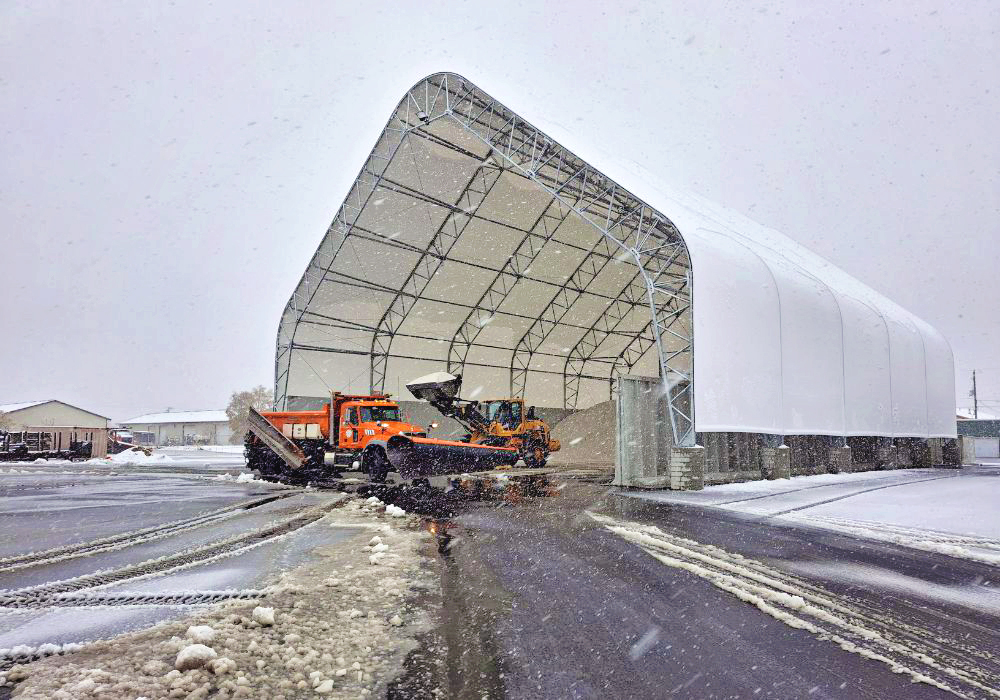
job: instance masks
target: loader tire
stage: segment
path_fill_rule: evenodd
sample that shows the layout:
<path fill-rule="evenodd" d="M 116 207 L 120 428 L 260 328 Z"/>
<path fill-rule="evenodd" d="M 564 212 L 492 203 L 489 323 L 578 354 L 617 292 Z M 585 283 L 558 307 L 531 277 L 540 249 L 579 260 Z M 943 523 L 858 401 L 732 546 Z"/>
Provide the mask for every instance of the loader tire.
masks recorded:
<path fill-rule="evenodd" d="M 545 466 L 548 456 L 544 448 L 540 445 L 533 445 L 523 454 L 522 458 L 526 466 L 530 468 L 540 468 Z"/>
<path fill-rule="evenodd" d="M 385 451 L 380 448 L 373 448 L 364 454 L 362 459 L 367 468 L 369 481 L 375 483 L 385 483 L 390 469 L 390 464 Z"/>

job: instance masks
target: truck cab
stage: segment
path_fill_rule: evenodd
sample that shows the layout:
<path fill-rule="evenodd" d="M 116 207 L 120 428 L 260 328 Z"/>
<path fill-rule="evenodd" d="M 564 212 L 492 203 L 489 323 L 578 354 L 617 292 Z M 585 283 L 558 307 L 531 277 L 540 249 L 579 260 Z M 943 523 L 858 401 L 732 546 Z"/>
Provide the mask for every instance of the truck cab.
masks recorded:
<path fill-rule="evenodd" d="M 338 429 L 332 436 L 332 447 L 338 450 L 351 451 L 362 450 L 372 441 L 386 440 L 393 435 L 407 435 L 426 438 L 426 432 L 422 427 L 403 421 L 398 404 L 387 400 L 346 400 L 331 406 L 331 412 Z"/>

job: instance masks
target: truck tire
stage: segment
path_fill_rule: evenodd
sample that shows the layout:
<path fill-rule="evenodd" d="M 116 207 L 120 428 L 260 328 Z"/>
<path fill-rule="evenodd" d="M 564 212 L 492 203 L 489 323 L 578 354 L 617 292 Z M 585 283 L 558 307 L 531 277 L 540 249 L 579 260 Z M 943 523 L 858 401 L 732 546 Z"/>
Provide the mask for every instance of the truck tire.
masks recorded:
<path fill-rule="evenodd" d="M 385 483 L 390 469 L 390 464 L 387 455 L 383 449 L 376 447 L 367 451 L 363 456 L 363 463 L 367 468 L 369 481 L 375 483 Z"/>

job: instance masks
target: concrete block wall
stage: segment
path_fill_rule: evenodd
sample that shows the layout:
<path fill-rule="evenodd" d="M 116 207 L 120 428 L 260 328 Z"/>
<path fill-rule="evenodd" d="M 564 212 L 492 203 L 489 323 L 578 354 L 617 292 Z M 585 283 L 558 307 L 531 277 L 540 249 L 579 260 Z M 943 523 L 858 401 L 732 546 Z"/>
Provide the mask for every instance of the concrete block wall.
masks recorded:
<path fill-rule="evenodd" d="M 783 445 L 775 448 L 770 447 L 762 448 L 763 471 L 766 479 L 791 478 L 791 449 Z"/>
<path fill-rule="evenodd" d="M 961 436 L 959 439 L 959 446 L 960 460 L 961 464 L 976 464 L 975 445 L 975 436 Z"/>
<path fill-rule="evenodd" d="M 938 438 L 930 438 L 928 441 L 928 452 L 929 466 L 939 466 L 944 464 L 944 453 L 942 439 Z"/>
<path fill-rule="evenodd" d="M 891 442 L 884 444 L 880 444 L 877 450 L 877 462 L 881 469 L 895 469 L 898 464 L 895 446 Z"/>
<path fill-rule="evenodd" d="M 853 467 L 852 454 L 852 450 L 849 446 L 831 448 L 829 460 L 829 471 L 832 473 L 850 473 Z"/>
<path fill-rule="evenodd" d="M 673 490 L 701 490 L 704 486 L 705 450 L 702 446 L 688 447 L 682 447 L 672 446 L 668 466 L 669 488 Z"/>

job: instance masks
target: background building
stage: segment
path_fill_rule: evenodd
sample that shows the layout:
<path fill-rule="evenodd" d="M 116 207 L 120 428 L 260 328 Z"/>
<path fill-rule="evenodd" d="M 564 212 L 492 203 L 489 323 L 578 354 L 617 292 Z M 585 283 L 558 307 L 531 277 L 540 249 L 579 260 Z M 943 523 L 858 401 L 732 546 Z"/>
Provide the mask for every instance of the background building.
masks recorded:
<path fill-rule="evenodd" d="M 57 400 L 38 401 L 6 404 L 0 404 L 0 412 L 6 413 L 10 423 L 9 430 L 14 431 L 30 430 L 55 426 L 66 427 L 82 427 L 107 429 L 109 418 Z"/>
<path fill-rule="evenodd" d="M 146 414 L 126 421 L 122 421 L 122 425 L 134 431 L 145 431 L 155 434 L 155 444 L 160 446 L 194 444 L 228 444 L 232 433 L 225 410 L 204 410 L 202 411 L 170 411 L 162 413 Z"/>
<path fill-rule="evenodd" d="M 1000 419 L 990 418 L 981 418 L 979 419 L 958 419 L 957 424 L 957 431 L 959 436 L 963 441 L 963 455 L 964 461 L 972 461 L 976 458 L 983 459 L 1000 459 Z"/>
<path fill-rule="evenodd" d="M 104 457 L 107 453 L 108 426 L 109 418 L 57 400 L 44 400 L 7 404 L 0 404 L 0 412 L 6 415 L 7 424 L 6 429 L 12 432 L 47 433 L 48 448 L 53 450 L 68 449 L 71 443 L 82 442 L 91 442 L 91 457 Z M 42 449 L 37 445 L 31 449 Z"/>

